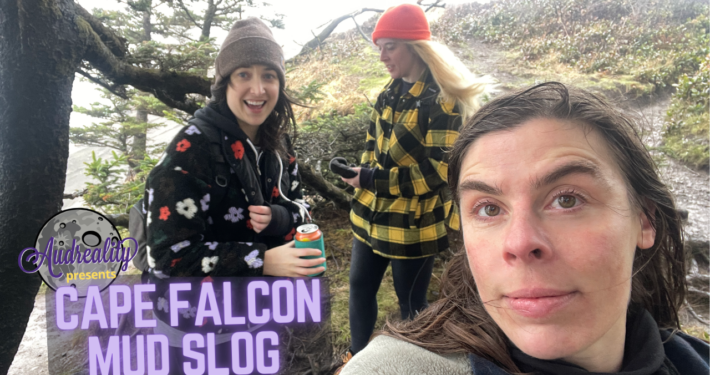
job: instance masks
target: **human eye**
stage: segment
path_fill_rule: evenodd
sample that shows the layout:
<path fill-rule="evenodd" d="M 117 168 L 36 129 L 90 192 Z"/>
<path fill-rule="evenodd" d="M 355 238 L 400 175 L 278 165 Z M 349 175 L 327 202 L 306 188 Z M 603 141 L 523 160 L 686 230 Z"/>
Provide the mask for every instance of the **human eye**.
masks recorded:
<path fill-rule="evenodd" d="M 249 76 L 248 72 L 244 71 L 240 71 L 242 72 L 237 72 L 237 76 L 240 78 L 245 79 L 249 77 Z"/>
<path fill-rule="evenodd" d="M 554 195 L 552 201 L 550 205 L 553 209 L 562 210 L 572 210 L 579 207 L 583 205 L 586 201 L 583 196 L 579 193 L 573 190 L 562 190 Z"/>
<path fill-rule="evenodd" d="M 276 79 L 276 75 L 273 73 L 265 73 L 264 76 L 265 79 L 270 80 Z"/>
<path fill-rule="evenodd" d="M 488 200 L 484 200 L 479 202 L 474 206 L 472 211 L 476 217 L 484 220 L 492 218 L 501 215 L 502 211 L 501 207 Z"/>

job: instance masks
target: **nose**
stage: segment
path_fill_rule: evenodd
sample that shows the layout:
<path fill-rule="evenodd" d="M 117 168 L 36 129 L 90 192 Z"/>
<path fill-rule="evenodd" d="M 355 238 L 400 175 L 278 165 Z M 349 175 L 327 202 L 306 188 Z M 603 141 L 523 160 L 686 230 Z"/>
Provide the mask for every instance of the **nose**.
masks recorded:
<path fill-rule="evenodd" d="M 383 48 L 380 52 L 380 61 L 385 62 L 388 58 L 386 54 L 386 50 Z"/>
<path fill-rule="evenodd" d="M 551 259 L 553 255 L 552 248 L 539 220 L 532 212 L 518 212 L 511 215 L 511 218 L 503 240 L 503 256 L 505 261 L 512 265 L 518 262 L 529 263 L 547 261 Z"/>
<path fill-rule="evenodd" d="M 265 91 L 263 83 L 261 79 L 262 78 L 256 78 L 252 80 L 250 89 L 252 94 L 259 95 L 263 94 Z"/>

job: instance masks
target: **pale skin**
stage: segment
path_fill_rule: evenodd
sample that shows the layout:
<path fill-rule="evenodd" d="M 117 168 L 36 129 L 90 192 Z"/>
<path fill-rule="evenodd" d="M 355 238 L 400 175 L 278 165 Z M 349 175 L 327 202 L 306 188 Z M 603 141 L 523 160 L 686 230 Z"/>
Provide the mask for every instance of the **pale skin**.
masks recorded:
<path fill-rule="evenodd" d="M 227 87 L 227 104 L 236 117 L 241 130 L 245 133 L 254 144 L 258 144 L 258 130 L 275 107 L 278 100 L 280 84 L 276 71 L 266 66 L 256 64 L 251 66 L 238 68 L 230 76 L 230 83 Z M 294 240 L 286 244 L 267 250 L 264 256 L 263 274 L 272 276 L 297 277 L 324 272 L 324 267 L 309 268 L 323 263 L 326 259 L 321 257 L 314 259 L 301 259 L 302 256 L 321 256 L 320 249 L 304 248 L 295 249 Z M 271 221 L 272 215 L 271 208 L 267 206 L 260 206 L 250 205 L 248 209 L 253 228 L 256 233 L 263 231 Z"/>
<path fill-rule="evenodd" d="M 388 71 L 392 79 L 402 78 L 405 82 L 412 83 L 416 82 L 424 71 L 426 66 L 422 59 L 406 44 L 402 40 L 389 38 L 382 38 L 377 40 L 376 44 L 380 51 L 380 60 Z M 360 181 L 360 167 L 356 167 L 352 170 L 358 173 L 356 176 L 348 179 L 341 177 L 342 181 L 356 188 L 361 188 Z"/>
<path fill-rule="evenodd" d="M 468 260 L 481 297 L 489 314 L 510 340 L 526 354 L 545 360 L 560 359 L 594 372 L 619 372 L 624 353 L 627 305 L 629 301 L 634 253 L 653 247 L 655 233 L 647 217 L 630 202 L 626 184 L 603 140 L 594 130 L 590 132 L 582 125 L 554 119 L 533 119 L 513 129 L 486 134 L 470 146 L 463 160 L 459 185 L 462 228 Z"/>

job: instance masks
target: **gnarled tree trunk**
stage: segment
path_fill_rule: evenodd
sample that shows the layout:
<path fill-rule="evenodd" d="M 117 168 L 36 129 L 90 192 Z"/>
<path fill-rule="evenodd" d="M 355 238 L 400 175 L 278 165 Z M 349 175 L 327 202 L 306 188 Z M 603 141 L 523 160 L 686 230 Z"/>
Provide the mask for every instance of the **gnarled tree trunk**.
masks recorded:
<path fill-rule="evenodd" d="M 74 21 L 74 3 L 70 0 L 0 0 L 0 305 L 0 331 L 4 337 L 0 340 L 0 374 L 6 374 L 22 339 L 40 282 L 39 275 L 23 273 L 18 266 L 18 257 L 22 249 L 35 246 L 35 237 L 45 221 L 61 209 L 68 155 L 68 138 L 71 107 L 71 93 L 75 71 L 83 55 L 80 31 Z"/>

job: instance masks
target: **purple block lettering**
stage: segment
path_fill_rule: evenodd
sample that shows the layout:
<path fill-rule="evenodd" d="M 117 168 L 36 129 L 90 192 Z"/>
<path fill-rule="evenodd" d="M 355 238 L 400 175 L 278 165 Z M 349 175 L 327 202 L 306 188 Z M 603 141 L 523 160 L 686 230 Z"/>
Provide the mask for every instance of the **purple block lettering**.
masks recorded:
<path fill-rule="evenodd" d="M 232 335 L 231 340 L 232 362 L 232 368 L 233 372 L 240 375 L 245 374 L 252 374 L 254 367 L 253 335 L 249 332 L 237 332 Z M 240 355 L 240 341 L 244 342 L 246 353 L 244 361 L 241 360 Z M 242 362 L 246 362 L 244 366 L 241 366 Z"/>
<path fill-rule="evenodd" d="M 97 368 L 99 368 L 102 374 L 108 374 L 112 369 L 112 374 L 119 374 L 120 364 L 120 357 L 119 336 L 110 336 L 105 356 L 102 355 L 102 351 L 101 344 L 97 336 L 90 336 L 88 341 L 89 349 L 89 368 L 90 375 L 98 375 Z"/>
<path fill-rule="evenodd" d="M 88 329 L 90 322 L 95 320 L 99 322 L 100 328 L 104 329 L 108 328 L 108 326 L 100 294 L 99 287 L 95 285 L 92 285 L 87 288 L 87 293 L 81 328 L 82 329 Z M 94 307 L 96 308 L 96 313 L 93 313 Z"/>
<path fill-rule="evenodd" d="M 316 278 L 311 278 L 311 293 L 309 293 L 304 280 L 300 279 L 296 280 L 297 310 L 298 315 L 297 320 L 299 322 L 305 322 L 305 307 L 307 306 L 312 320 L 315 322 L 321 322 L 321 305 L 320 284 L 320 280 Z"/>
<path fill-rule="evenodd" d="M 70 286 L 65 286 L 57 289 L 55 298 L 56 304 L 56 319 L 58 328 L 62 330 L 71 330 L 77 328 L 78 324 L 78 318 L 76 314 L 71 314 L 69 322 L 65 321 L 64 310 L 64 297 L 69 296 L 70 301 L 76 302 L 78 299 L 78 294 L 76 289 Z"/>
<path fill-rule="evenodd" d="M 122 343 L 122 358 L 123 370 L 120 374 L 129 375 L 145 375 L 145 362 L 144 339 L 144 335 L 136 335 L 136 363 L 137 367 L 134 371 L 131 367 L 131 363 L 132 353 L 130 347 L 130 336 L 125 335 L 121 337 Z"/>
<path fill-rule="evenodd" d="M 224 314 L 225 318 L 224 325 L 232 325 L 245 324 L 246 320 L 244 317 L 232 317 L 232 295 L 231 282 L 224 282 L 223 286 L 224 300 Z"/>
<path fill-rule="evenodd" d="M 269 340 L 272 346 L 278 346 L 278 335 L 272 331 L 262 331 L 257 334 L 256 339 L 256 353 L 257 371 L 261 374 L 276 374 L 279 368 L 279 354 L 278 350 L 270 350 L 265 354 L 265 342 L 263 341 Z M 271 366 L 266 365 L 266 355 L 271 361 Z"/>
<path fill-rule="evenodd" d="M 174 327 L 178 326 L 178 309 L 183 308 L 189 308 L 189 303 L 185 301 L 178 300 L 178 291 L 187 291 L 191 290 L 191 285 L 188 283 L 171 283 L 170 286 L 170 299 L 169 303 L 170 311 L 170 325 Z"/>
<path fill-rule="evenodd" d="M 153 310 L 153 303 L 150 301 L 143 301 L 142 293 L 151 292 L 155 292 L 155 284 L 136 284 L 134 287 L 134 303 L 135 323 L 135 327 L 140 328 L 156 327 L 157 323 L 155 319 L 144 319 L 143 314 L 144 310 Z"/>
<path fill-rule="evenodd" d="M 262 292 L 262 295 L 269 295 L 269 284 L 265 281 L 253 281 L 248 284 L 247 290 L 248 298 L 248 313 L 249 321 L 253 324 L 262 324 L 268 322 L 270 318 L 270 310 L 266 308 L 262 309 L 262 315 L 256 315 L 256 299 L 255 290 L 259 288 Z"/>
<path fill-rule="evenodd" d="M 278 323 L 291 323 L 294 319 L 294 290 L 292 282 L 289 280 L 277 280 L 272 285 L 272 305 L 274 321 Z M 280 289 L 284 289 L 286 293 L 286 311 L 285 315 L 282 315 L 282 310 L 283 304 L 281 300 L 281 296 Z"/>
<path fill-rule="evenodd" d="M 200 298 L 198 304 L 197 313 L 195 319 L 195 326 L 203 326 L 205 318 L 212 317 L 214 325 L 222 325 L 215 294 L 212 282 L 206 282 L 202 284 L 200 291 Z M 209 311 L 207 308 L 207 303 L 209 303 Z"/>
<path fill-rule="evenodd" d="M 216 362 L 215 333 L 211 332 L 207 334 L 207 346 L 208 368 L 208 374 L 213 375 L 229 375 L 229 368 L 216 368 Z"/>
<path fill-rule="evenodd" d="M 182 345 L 183 349 L 183 356 L 197 361 L 197 367 L 193 369 L 188 361 L 183 362 L 183 371 L 185 375 L 201 375 L 205 373 L 205 359 L 203 354 L 192 350 L 191 344 L 194 342 L 197 348 L 203 348 L 205 345 L 204 335 L 195 333 L 187 334 L 183 337 Z"/>
<path fill-rule="evenodd" d="M 167 336 L 163 335 L 147 335 L 147 340 L 148 373 L 152 375 L 169 375 L 169 342 Z M 156 344 L 160 344 L 161 356 L 161 368 L 156 370 L 156 352 L 155 348 Z"/>
<path fill-rule="evenodd" d="M 131 308 L 131 291 L 129 286 L 125 285 L 112 285 L 109 287 L 110 301 L 110 324 L 111 328 L 118 328 L 118 318 L 119 314 L 125 314 L 130 312 Z M 118 305 L 118 294 L 122 294 L 123 301 L 123 305 Z"/>

